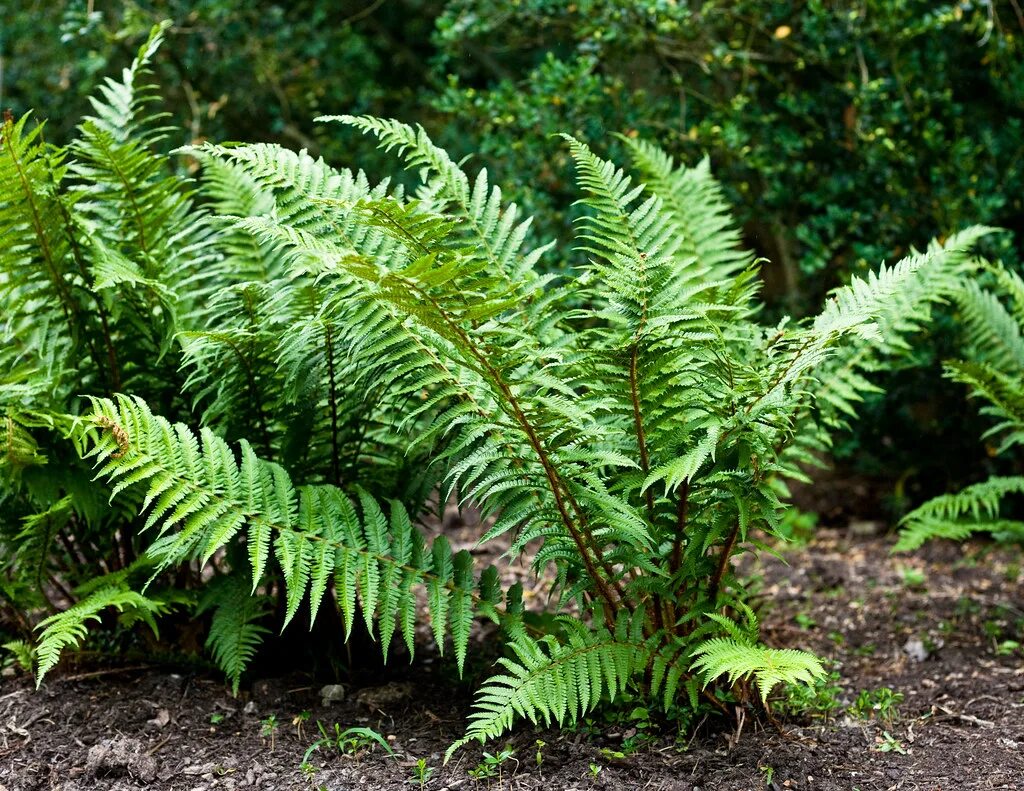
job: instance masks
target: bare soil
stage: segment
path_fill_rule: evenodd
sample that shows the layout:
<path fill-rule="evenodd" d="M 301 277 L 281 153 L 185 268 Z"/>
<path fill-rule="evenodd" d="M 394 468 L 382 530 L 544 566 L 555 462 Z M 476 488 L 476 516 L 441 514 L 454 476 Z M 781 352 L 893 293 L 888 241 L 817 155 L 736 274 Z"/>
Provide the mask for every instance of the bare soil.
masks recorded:
<path fill-rule="evenodd" d="M 661 733 L 623 759 L 613 756 L 638 738 L 629 720 L 564 733 L 520 727 L 506 742 L 516 753 L 502 765 L 500 777 L 476 779 L 468 773 L 482 761 L 480 748 L 465 748 L 445 767 L 441 763 L 445 747 L 461 734 L 471 699 L 471 687 L 454 683 L 446 663 L 424 650 L 411 665 L 390 668 L 386 675 L 347 684 L 343 700 L 323 702 L 320 682 L 300 672 L 257 681 L 234 699 L 219 678 L 151 665 L 73 670 L 50 678 L 38 692 L 27 679 L 5 679 L 0 687 L 0 791 L 81 790 L 212 791 L 216 789 L 411 789 L 416 759 L 424 758 L 433 772 L 424 789 L 672 789 L 676 791 L 745 791 L 749 789 L 880 790 L 1024 789 L 1024 663 L 1019 650 L 1004 642 L 1024 635 L 1024 600 L 1018 553 L 976 545 L 935 544 L 914 557 L 892 557 L 890 538 L 821 530 L 810 548 L 786 552 L 787 563 L 768 557 L 748 569 L 761 578 L 765 639 L 773 644 L 810 649 L 835 663 L 841 705 L 829 718 L 781 720 L 776 726 L 748 711 L 737 740 L 738 721 L 706 721 L 684 739 Z M 350 755 L 323 748 L 310 754 L 311 773 L 299 769 L 304 753 L 318 736 L 317 720 L 331 733 L 335 725 L 372 727 L 386 737 L 396 757 L 379 748 L 355 747 Z M 897 711 L 854 716 L 846 711 L 860 693 L 884 687 L 904 695 Z M 545 741 L 538 767 L 536 740 Z"/>

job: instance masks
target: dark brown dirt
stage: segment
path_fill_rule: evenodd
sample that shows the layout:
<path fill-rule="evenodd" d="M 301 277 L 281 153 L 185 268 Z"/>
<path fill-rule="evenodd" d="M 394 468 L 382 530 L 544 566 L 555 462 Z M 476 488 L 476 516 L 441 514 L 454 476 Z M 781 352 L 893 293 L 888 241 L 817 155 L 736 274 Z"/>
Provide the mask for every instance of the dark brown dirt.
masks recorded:
<path fill-rule="evenodd" d="M 507 742 L 515 752 L 494 778 L 476 780 L 467 773 L 481 762 L 481 750 L 468 748 L 442 768 L 443 749 L 461 733 L 471 696 L 469 689 L 453 684 L 442 663 L 422 651 L 416 662 L 369 687 L 349 686 L 343 701 L 322 703 L 319 684 L 301 675 L 258 681 L 240 699 L 231 698 L 219 680 L 148 667 L 111 669 L 54 676 L 36 693 L 26 680 L 6 679 L 0 689 L 0 791 L 103 789 L 164 791 L 230 789 L 411 789 L 415 760 L 423 757 L 434 771 L 425 789 L 676 789 L 680 791 L 733 791 L 769 788 L 953 791 L 957 789 L 1024 789 L 1024 667 L 1019 649 L 1000 656 L 997 646 L 1024 633 L 1024 606 L 1018 556 L 1002 549 L 980 558 L 981 546 L 934 545 L 915 558 L 891 558 L 888 538 L 856 538 L 824 530 L 809 550 L 787 552 L 789 566 L 770 558 L 752 570 L 762 578 L 766 639 L 773 644 L 811 649 L 835 662 L 842 706 L 828 719 L 783 721 L 780 730 L 748 719 L 737 743 L 734 722 L 704 723 L 688 741 L 662 736 L 625 758 L 611 757 L 632 734 L 629 721 L 590 732 L 538 732 L 522 726 Z M 312 774 L 299 770 L 304 751 L 316 740 L 318 719 L 326 727 L 370 726 L 386 736 L 398 757 L 361 747 L 348 756 L 326 748 L 311 754 Z M 854 717 L 845 711 L 860 692 L 885 687 L 905 695 L 890 723 Z M 923 583 L 900 571 L 903 566 L 923 572 Z M 535 758 L 537 738 L 546 742 L 539 768 Z M 273 715 L 277 729 L 263 724 Z M 310 720 L 295 719 L 306 710 Z"/>

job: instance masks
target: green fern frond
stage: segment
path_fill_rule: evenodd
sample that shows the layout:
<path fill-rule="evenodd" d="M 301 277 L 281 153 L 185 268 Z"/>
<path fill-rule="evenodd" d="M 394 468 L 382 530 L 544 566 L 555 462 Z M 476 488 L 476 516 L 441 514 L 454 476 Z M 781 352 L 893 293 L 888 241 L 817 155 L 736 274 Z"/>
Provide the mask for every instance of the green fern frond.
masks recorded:
<path fill-rule="evenodd" d="M 14 655 L 15 660 L 20 668 L 27 673 L 32 673 L 35 667 L 36 659 L 36 654 L 35 649 L 30 642 L 22 640 L 16 640 L 3 643 L 0 647 L 5 649 Z"/>
<path fill-rule="evenodd" d="M 823 677 L 825 672 L 818 658 L 806 652 L 789 649 L 772 649 L 739 641 L 733 638 L 717 638 L 700 644 L 693 652 L 695 659 L 691 667 L 705 675 L 705 684 L 721 676 L 726 676 L 730 685 L 741 679 L 753 678 L 762 700 L 766 701 L 769 693 L 777 684 L 802 682 L 811 685 L 815 679 Z"/>
<path fill-rule="evenodd" d="M 424 193 L 438 210 L 457 219 L 459 230 L 454 243 L 469 256 L 480 259 L 493 274 L 501 273 L 509 284 L 521 288 L 529 284 L 537 285 L 539 281 L 533 267 L 550 245 L 524 253 L 523 248 L 531 220 L 519 220 L 519 211 L 515 204 L 503 206 L 501 188 L 489 184 L 486 170 L 481 170 L 474 181 L 443 149 L 434 144 L 421 127 L 414 128 L 396 121 L 365 116 L 326 116 L 315 119 L 322 122 L 336 121 L 355 127 L 364 133 L 376 136 L 385 151 L 394 151 L 403 158 L 407 169 L 425 171 L 427 178 Z"/>
<path fill-rule="evenodd" d="M 214 611 L 205 645 L 232 685 L 232 693 L 237 695 L 242 674 L 256 653 L 264 637 L 272 631 L 258 623 L 270 613 L 269 603 L 265 597 L 253 595 L 245 577 L 235 574 L 214 580 L 207 588 L 196 611 L 197 616 L 210 609 Z"/>
<path fill-rule="evenodd" d="M 1018 273 L 1003 266 L 994 267 L 997 282 L 1001 291 L 1009 297 L 1009 303 L 1010 310 L 1019 328 L 1024 327 L 1024 278 Z"/>
<path fill-rule="evenodd" d="M 841 347 L 829 352 L 815 374 L 813 409 L 809 409 L 798 418 L 797 441 L 786 454 L 789 475 L 793 474 L 797 463 L 814 463 L 815 454 L 828 449 L 833 434 L 846 426 L 856 416 L 858 407 L 866 395 L 879 390 L 870 376 L 888 361 L 907 354 L 911 348 L 909 339 L 922 330 L 931 320 L 932 307 L 953 297 L 976 266 L 969 255 L 979 240 L 995 230 L 984 226 L 974 226 L 950 237 L 942 244 L 933 241 L 926 253 L 912 255 L 908 260 L 917 271 L 913 277 L 902 278 L 897 289 L 886 287 L 886 296 L 871 313 L 870 323 L 877 331 L 848 337 Z M 870 281 L 861 281 L 860 289 L 870 285 Z"/>
<path fill-rule="evenodd" d="M 65 528 L 72 512 L 73 498 L 66 494 L 43 511 L 24 517 L 22 529 L 17 536 L 17 548 L 14 560 L 18 565 L 20 573 L 32 582 L 38 589 L 42 590 L 51 558 L 51 547 L 59 532 Z"/>
<path fill-rule="evenodd" d="M 351 629 L 357 596 L 371 634 L 379 619 L 385 646 L 399 623 L 411 654 L 414 649 L 410 624 L 415 618 L 415 586 L 426 585 L 438 644 L 450 632 L 461 668 L 469 637 L 469 600 L 487 602 L 481 611 L 494 618 L 499 594 L 491 584 L 475 590 L 467 553 L 453 554 L 443 537 L 436 540 L 428 552 L 400 503 L 392 503 L 390 521 L 366 492 L 359 492 L 362 515 L 339 489 L 329 486 L 294 487 L 281 466 L 260 460 L 243 440 L 239 464 L 227 444 L 205 428 L 198 437 L 181 424 L 173 424 L 151 413 L 143 401 L 122 396 L 116 401 L 93 399 L 93 413 L 79 420 L 74 430 L 90 459 L 95 457 L 99 476 L 111 481 L 114 497 L 132 487 L 146 493 L 141 507 L 146 517 L 144 529 L 155 529 L 158 535 L 145 554 L 158 570 L 193 560 L 204 564 L 216 553 L 244 535 L 251 567 L 251 591 L 261 582 L 272 551 L 283 572 L 286 592 L 286 624 L 308 597 L 311 619 L 315 619 L 331 573 L 347 629 Z"/>
<path fill-rule="evenodd" d="M 1021 327 L 1015 317 L 995 293 L 985 290 L 974 281 L 967 281 L 955 296 L 961 312 L 963 329 L 969 357 L 977 362 L 987 362 L 1003 373 L 1024 370 L 1024 339 Z"/>
<path fill-rule="evenodd" d="M 971 396 L 982 399 L 985 403 L 980 410 L 982 414 L 995 418 L 996 424 L 984 433 L 984 438 L 999 437 L 996 453 L 1001 453 L 1018 444 L 1024 443 L 1024 384 L 1019 371 L 1007 374 L 984 362 L 950 361 L 945 366 L 947 376 L 953 380 L 971 387 Z"/>
<path fill-rule="evenodd" d="M 689 266 L 686 259 L 693 258 L 693 275 L 686 280 L 699 279 L 715 281 L 730 278 L 750 267 L 754 259 L 753 254 L 741 248 L 741 237 L 732 217 L 731 210 L 723 196 L 721 186 L 711 174 L 710 161 L 706 155 L 695 167 L 677 166 L 669 155 L 655 145 L 639 139 L 623 137 L 635 165 L 640 170 L 652 192 L 661 198 L 666 211 L 670 213 L 675 234 L 680 240 L 676 254 L 681 266 Z"/>
<path fill-rule="evenodd" d="M 628 617 L 620 617 L 614 634 L 603 628 L 591 630 L 574 619 L 560 619 L 565 633 L 561 641 L 550 634 L 536 640 L 519 633 L 508 644 L 516 658 L 504 657 L 498 660 L 503 672 L 490 678 L 478 692 L 466 735 L 446 751 L 446 762 L 459 747 L 473 740 L 483 742 L 497 737 L 509 729 L 516 718 L 527 719 L 535 724 L 571 724 L 591 710 L 606 696 L 612 699 L 623 690 L 636 672 L 645 666 L 648 655 L 642 638 L 630 624 Z"/>
<path fill-rule="evenodd" d="M 128 142 L 138 128 L 138 124 L 143 121 L 142 113 L 147 105 L 157 100 L 155 86 L 138 84 L 139 78 L 149 75 L 148 67 L 164 40 L 164 35 L 171 26 L 169 19 L 154 25 L 147 38 L 140 46 L 131 64 L 123 70 L 120 81 L 108 77 L 99 88 L 101 98 L 89 97 L 96 116 L 86 120 L 119 144 Z"/>
<path fill-rule="evenodd" d="M 86 638 L 89 621 L 99 621 L 101 612 L 112 607 L 120 612 L 133 612 L 157 632 L 155 617 L 163 610 L 161 604 L 136 592 L 117 587 L 106 587 L 98 590 L 64 611 L 44 619 L 35 627 L 42 633 L 36 647 L 36 678 L 37 686 L 41 684 L 46 674 L 57 664 L 64 649 L 77 646 Z"/>
<path fill-rule="evenodd" d="M 47 460 L 34 436 L 22 423 L 18 418 L 18 414 L 12 411 L 3 416 L 0 422 L 0 474 L 12 481 L 19 477 L 24 469 L 45 464 Z"/>
<path fill-rule="evenodd" d="M 983 532 L 994 533 L 1012 529 L 1012 522 L 999 518 L 1005 497 L 1024 493 L 1024 477 L 1017 476 L 1003 477 L 995 476 L 983 482 L 969 486 L 956 493 L 944 495 L 934 498 L 908 514 L 902 519 L 899 540 L 892 551 L 899 552 L 915 550 L 932 538 L 962 540 L 975 533 Z"/>

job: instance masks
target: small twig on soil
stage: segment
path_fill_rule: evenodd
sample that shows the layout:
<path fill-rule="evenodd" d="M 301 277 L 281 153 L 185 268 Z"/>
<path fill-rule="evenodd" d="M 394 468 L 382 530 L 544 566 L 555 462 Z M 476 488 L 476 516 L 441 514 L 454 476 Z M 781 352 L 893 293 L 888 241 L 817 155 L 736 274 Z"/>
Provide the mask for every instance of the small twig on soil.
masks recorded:
<path fill-rule="evenodd" d="M 157 752 L 165 745 L 171 740 L 172 736 L 167 736 L 151 748 L 144 753 L 148 756 L 151 756 Z"/>
<path fill-rule="evenodd" d="M 964 704 L 964 709 L 969 709 L 973 703 L 983 700 L 989 700 L 1002 706 L 1006 703 L 995 696 L 986 694 L 971 699 Z"/>
<path fill-rule="evenodd" d="M 55 680 L 62 683 L 78 681 L 103 676 L 140 671 L 152 669 L 153 666 L 145 665 L 139 665 L 130 667 L 107 669 L 95 671 L 68 676 L 59 677 Z"/>
<path fill-rule="evenodd" d="M 699 730 L 703 726 L 707 719 L 706 713 L 698 724 L 693 730 L 693 734 L 690 739 L 687 745 L 686 750 L 688 751 L 697 737 Z"/>
<path fill-rule="evenodd" d="M 982 727 L 991 728 L 995 727 L 995 723 L 987 720 L 984 720 L 974 716 L 955 712 L 943 706 L 934 705 L 933 710 L 943 711 L 946 716 L 942 717 L 932 717 L 933 721 L 939 721 L 947 719 L 956 719 Z"/>

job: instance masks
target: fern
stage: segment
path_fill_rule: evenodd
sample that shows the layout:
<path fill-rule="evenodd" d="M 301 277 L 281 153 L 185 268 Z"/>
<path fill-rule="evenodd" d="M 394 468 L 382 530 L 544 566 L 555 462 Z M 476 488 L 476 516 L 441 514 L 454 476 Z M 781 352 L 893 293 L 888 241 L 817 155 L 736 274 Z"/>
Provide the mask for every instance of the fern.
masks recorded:
<path fill-rule="evenodd" d="M 268 603 L 264 598 L 253 596 L 246 579 L 239 575 L 232 575 L 217 580 L 208 587 L 196 612 L 197 616 L 210 608 L 214 609 L 206 644 L 219 666 L 231 683 L 233 693 L 237 695 L 243 672 L 255 655 L 263 637 L 271 631 L 259 623 L 268 613 Z"/>
<path fill-rule="evenodd" d="M 763 703 L 776 684 L 802 682 L 811 685 L 815 679 L 824 676 L 824 670 L 819 660 L 813 656 L 801 651 L 772 649 L 738 641 L 732 638 L 719 638 L 702 643 L 693 652 L 696 658 L 692 667 L 705 675 L 708 682 L 725 675 L 731 685 L 743 677 L 753 677 Z"/>
<path fill-rule="evenodd" d="M 144 620 L 157 633 L 156 616 L 161 610 L 161 604 L 136 592 L 115 587 L 106 587 L 96 591 L 66 610 L 42 620 L 37 627 L 42 633 L 35 648 L 37 684 L 41 684 L 45 674 L 56 665 L 64 649 L 77 646 L 86 637 L 89 621 L 99 621 L 102 611 L 112 608 L 122 613 L 130 612 Z"/>
<path fill-rule="evenodd" d="M 239 534 L 245 534 L 250 564 L 250 591 L 255 591 L 267 575 L 271 554 L 280 566 L 286 591 L 286 626 L 305 600 L 313 623 L 332 576 L 348 635 L 355 619 L 357 597 L 371 635 L 380 616 L 380 639 L 387 648 L 399 623 L 410 654 L 414 652 L 412 632 L 404 627 L 415 619 L 417 585 L 427 586 L 430 612 L 439 644 L 450 631 L 461 672 L 469 638 L 469 624 L 464 615 L 448 624 L 448 611 L 466 612 L 466 598 L 486 601 L 488 613 L 496 616 L 499 599 L 493 585 L 482 581 L 477 593 L 466 550 L 453 555 L 443 536 L 428 549 L 400 503 L 392 501 L 390 517 L 386 517 L 372 496 L 360 491 L 359 510 L 338 488 L 320 485 L 295 488 L 282 467 L 259 459 L 243 440 L 238 464 L 229 446 L 206 428 L 197 436 L 183 426 L 153 415 L 143 401 L 120 396 L 117 401 L 94 399 L 92 415 L 75 423 L 73 438 L 98 464 L 98 475 L 112 482 L 114 496 L 133 486 L 143 492 L 144 529 L 157 531 L 145 557 L 158 571 L 193 559 L 204 565 Z M 210 637 L 218 661 L 235 679 L 251 653 L 252 641 L 217 627 L 216 618 Z"/>
<path fill-rule="evenodd" d="M 36 662 L 36 654 L 35 649 L 29 642 L 20 640 L 6 642 L 0 646 L 10 652 L 14 657 L 20 668 L 27 673 L 33 672 Z"/>
<path fill-rule="evenodd" d="M 559 619 L 565 633 L 562 641 L 549 634 L 537 641 L 522 633 L 509 644 L 515 657 L 503 657 L 497 662 L 504 672 L 489 679 L 476 695 L 476 711 L 471 715 L 466 736 L 449 747 L 446 760 L 459 748 L 472 739 L 483 742 L 510 728 L 515 718 L 525 718 L 536 724 L 571 725 L 593 708 L 606 696 L 611 700 L 626 687 L 633 675 L 646 665 L 642 632 L 630 624 L 629 616 L 618 617 L 614 633 L 602 627 L 592 630 L 572 619 Z"/>
<path fill-rule="evenodd" d="M 703 283 L 693 252 L 682 252 L 681 224 L 706 229 L 699 244 L 732 247 L 735 239 L 717 219 L 679 218 L 665 208 L 666 203 L 576 141 L 569 141 L 591 213 L 583 220 L 581 240 L 592 261 L 574 289 L 591 307 L 579 312 L 580 331 L 570 310 L 562 322 L 548 318 L 564 306 L 569 287 L 543 299 L 491 274 L 497 265 L 480 244 L 465 248 L 466 225 L 452 221 L 480 209 L 464 173 L 415 130 L 391 122 L 347 119 L 429 172 L 420 199 L 384 198 L 348 202 L 306 198 L 311 212 L 280 222 L 241 217 L 236 224 L 295 259 L 315 261 L 323 283 L 376 306 L 374 352 L 393 356 L 401 376 L 369 374 L 367 379 L 404 394 L 423 393 L 423 406 L 414 413 L 447 466 L 450 483 L 499 517 L 484 541 L 516 529 L 515 553 L 535 538 L 544 541 L 533 562 L 555 563 L 564 596 L 594 603 L 599 629 L 613 630 L 616 610 L 647 611 L 641 628 L 644 662 L 658 668 L 659 690 L 696 689 L 680 666 L 694 660 L 694 646 L 707 643 L 709 625 L 699 622 L 732 582 L 728 560 L 755 525 L 771 531 L 777 522 L 778 502 L 771 491 L 772 457 L 791 443 L 804 404 L 814 403 L 806 381 L 833 359 L 834 349 L 849 335 L 861 344 L 877 343 L 891 304 L 912 288 L 927 293 L 920 276 L 933 257 L 918 256 L 841 290 L 822 315 L 803 327 L 760 332 L 749 321 L 755 311 L 753 271 L 742 254 L 717 259 L 721 281 Z M 567 721 L 582 711 L 570 698 L 555 697 L 555 709 L 527 708 L 532 668 L 543 682 L 547 661 L 567 648 L 554 637 L 530 644 L 518 634 L 509 640 L 524 687 L 507 681 L 488 688 L 487 708 L 470 731 L 473 738 L 496 736 L 516 714 Z M 749 653 L 736 657 L 734 680 L 752 674 L 762 686 L 816 672 L 814 663 L 799 664 L 795 655 L 763 653 L 753 666 Z M 663 561 L 673 578 L 693 579 L 693 587 L 651 596 L 644 583 L 629 583 L 616 567 L 648 568 Z M 324 232 L 329 226 L 351 221 L 391 239 L 385 254 L 363 252 L 345 235 Z M 206 149 L 206 154 L 241 163 L 253 177 L 272 169 L 267 149 Z M 759 447 L 766 461 L 751 471 L 730 466 L 739 445 Z M 354 328 L 357 355 L 371 334 Z M 696 606 L 677 609 L 681 596 L 697 595 Z M 278 172 L 287 172 L 289 155 L 282 152 Z M 501 224 L 476 222 L 472 233 Z M 435 624 L 448 613 L 435 605 Z"/>
<path fill-rule="evenodd" d="M 941 245 L 933 241 L 925 253 L 913 253 L 907 263 L 916 269 L 916 277 L 904 279 L 897 289 L 890 289 L 884 304 L 879 305 L 872 320 L 876 330 L 864 342 L 850 345 L 833 353 L 823 364 L 816 387 L 814 410 L 809 410 L 798 416 L 796 441 L 784 455 L 788 476 L 799 479 L 806 477 L 797 465 L 820 466 L 820 454 L 830 448 L 833 435 L 848 426 L 857 416 L 858 406 L 868 394 L 880 392 L 873 380 L 873 374 L 905 356 L 911 349 L 909 339 L 930 325 L 933 306 L 955 299 L 961 285 L 978 268 L 970 253 L 979 240 L 995 230 L 978 225 L 951 236 Z"/>
<path fill-rule="evenodd" d="M 965 282 L 954 296 L 961 309 L 964 349 L 970 359 L 948 361 L 945 365 L 947 377 L 968 387 L 970 396 L 982 400 L 981 413 L 996 421 L 983 435 L 982 439 L 995 441 L 993 455 L 1008 453 L 1024 441 L 1024 346 L 1022 340 L 1024 313 L 1021 309 L 1024 292 L 1019 277 L 996 265 L 992 269 L 1003 291 L 985 291 L 972 281 Z M 977 533 L 987 533 L 1001 540 L 1020 541 L 1024 536 L 1024 522 L 1005 517 L 1006 499 L 1024 492 L 1024 479 L 1019 476 L 993 476 L 987 480 L 967 487 L 957 493 L 939 496 L 915 509 L 902 519 L 900 537 L 893 551 L 915 550 L 927 541 L 936 538 L 963 540 Z"/>
<path fill-rule="evenodd" d="M 744 249 L 707 162 L 685 168 L 649 144 L 629 142 L 644 182 L 572 137 L 564 138 L 582 194 L 576 246 L 587 261 L 572 275 L 543 273 L 556 248 L 533 241 L 529 223 L 484 173 L 471 174 L 415 127 L 376 118 L 330 117 L 380 141 L 419 181 L 406 190 L 270 144 L 180 148 L 197 168 L 196 181 L 180 176 L 161 151 L 174 134 L 153 109 L 146 68 L 163 32 L 158 27 L 121 79 L 107 82 L 72 146 L 53 149 L 24 121 L 4 124 L 0 224 L 14 242 L 0 254 L 0 291 L 13 308 L 4 314 L 0 404 L 6 419 L 2 501 L 16 518 L 0 517 L 6 590 L 37 590 L 34 607 L 68 608 L 39 622 L 38 678 L 110 607 L 153 623 L 177 598 L 152 594 L 180 574 L 204 590 L 193 615 L 208 621 L 207 647 L 236 692 L 261 643 L 307 610 L 309 623 L 336 607 L 346 640 L 360 618 L 387 658 L 396 640 L 414 652 L 417 623 L 428 621 L 435 642 L 464 670 L 476 617 L 499 623 L 507 650 L 479 692 L 464 742 L 496 738 L 520 719 L 566 725 L 627 690 L 666 707 L 699 707 L 752 683 L 763 698 L 777 682 L 811 681 L 822 669 L 809 654 L 763 646 L 733 561 L 779 531 L 780 481 L 848 419 L 881 359 L 899 352 L 963 271 L 979 228 L 838 289 L 818 317 L 766 326 L 759 321 L 758 265 Z M 436 490 L 436 502 L 475 503 L 488 525 L 482 544 L 507 535 L 511 559 L 525 556 L 546 579 L 556 618 L 531 634 L 524 628 L 521 591 L 440 535 L 428 542 L 417 525 Z M 91 583 L 76 563 L 112 543 L 104 573 Z M 64 595 L 40 599 L 45 575 Z"/>

